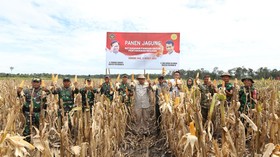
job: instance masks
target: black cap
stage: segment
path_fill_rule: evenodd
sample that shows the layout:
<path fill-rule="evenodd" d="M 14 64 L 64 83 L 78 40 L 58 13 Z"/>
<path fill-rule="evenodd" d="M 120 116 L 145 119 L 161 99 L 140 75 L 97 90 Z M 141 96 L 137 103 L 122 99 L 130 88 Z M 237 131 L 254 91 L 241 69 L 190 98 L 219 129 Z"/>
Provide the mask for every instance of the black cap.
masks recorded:
<path fill-rule="evenodd" d="M 164 79 L 164 77 L 165 76 L 162 75 L 158 76 L 158 79 Z"/>
<path fill-rule="evenodd" d="M 84 79 L 87 81 L 91 81 L 91 78 L 88 77 Z"/>
<path fill-rule="evenodd" d="M 41 78 L 37 77 L 34 77 L 32 80 L 32 82 L 41 82 Z"/>
<path fill-rule="evenodd" d="M 63 82 L 68 81 L 70 82 L 70 78 L 68 77 L 64 77 L 63 80 Z"/>

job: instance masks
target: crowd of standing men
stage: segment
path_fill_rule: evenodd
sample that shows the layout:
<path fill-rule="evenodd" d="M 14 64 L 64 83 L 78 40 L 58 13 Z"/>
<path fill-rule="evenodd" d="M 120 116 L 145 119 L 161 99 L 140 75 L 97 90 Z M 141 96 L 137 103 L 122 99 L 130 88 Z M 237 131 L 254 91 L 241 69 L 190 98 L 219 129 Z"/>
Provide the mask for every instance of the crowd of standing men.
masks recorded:
<path fill-rule="evenodd" d="M 63 84 L 61 87 L 54 83 L 53 82 L 49 88 L 42 86 L 42 82 L 41 78 L 36 77 L 32 79 L 31 83 L 32 87 L 24 89 L 21 87 L 17 88 L 18 97 L 24 98 L 24 103 L 22 107 L 26 122 L 23 134 L 26 138 L 27 142 L 31 140 L 30 137 L 32 126 L 39 128 L 40 124 L 40 117 L 41 111 L 46 110 L 48 102 L 47 101 L 47 95 L 51 94 L 58 95 L 59 101 L 58 101 L 60 109 L 58 115 L 67 115 L 76 106 L 74 98 L 75 98 L 75 94 L 81 94 L 82 98 L 82 111 L 89 110 L 92 114 L 92 109 L 95 103 L 96 94 L 105 95 L 110 101 L 114 101 L 114 94 L 117 93 L 121 97 L 120 101 L 128 107 L 133 103 L 133 110 L 135 114 L 136 120 L 135 122 L 137 127 L 136 131 L 144 132 L 144 133 L 149 131 L 149 123 L 150 115 L 149 113 L 152 106 L 151 98 L 151 94 L 155 94 L 156 101 L 154 109 L 158 127 L 160 124 L 160 112 L 159 97 L 163 91 L 169 91 L 171 98 L 179 97 L 180 92 L 182 92 L 183 83 L 179 71 L 175 71 L 173 74 L 173 79 L 166 81 L 163 75 L 158 76 L 157 81 L 153 83 L 142 74 L 137 76 L 137 81 L 134 80 L 128 81 L 128 75 L 123 74 L 120 82 L 117 81 L 113 84 L 109 76 L 104 76 L 104 82 L 98 87 L 94 87 L 91 78 L 85 78 L 84 87 L 78 89 L 78 84 L 76 81 L 72 83 L 69 77 L 63 77 Z M 186 82 L 186 86 L 190 91 L 196 83 L 201 92 L 200 110 L 203 118 L 204 124 L 207 118 L 210 106 L 209 96 L 210 98 L 212 96 L 224 87 L 226 96 L 226 105 L 230 106 L 231 101 L 233 94 L 234 85 L 230 81 L 231 76 L 228 72 L 221 75 L 223 82 L 224 83 L 217 86 L 213 84 L 208 74 L 203 77 L 203 83 L 200 83 L 199 79 L 188 78 Z M 239 100 L 241 104 L 239 111 L 246 113 L 249 108 L 253 108 L 257 100 L 257 92 L 253 85 L 254 81 L 249 75 L 241 79 L 244 84 L 239 91 Z M 129 114 L 132 112 L 129 109 Z"/>

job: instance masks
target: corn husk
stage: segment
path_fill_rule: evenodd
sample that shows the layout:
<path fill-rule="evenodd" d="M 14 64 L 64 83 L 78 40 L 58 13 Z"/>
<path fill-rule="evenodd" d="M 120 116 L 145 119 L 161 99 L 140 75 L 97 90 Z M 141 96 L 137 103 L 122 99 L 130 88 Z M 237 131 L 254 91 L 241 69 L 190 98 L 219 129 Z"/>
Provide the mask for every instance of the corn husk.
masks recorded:
<path fill-rule="evenodd" d="M 55 77 L 53 73 L 52 74 L 52 78 L 51 79 L 53 83 L 55 81 Z"/>
<path fill-rule="evenodd" d="M 55 82 L 59 81 L 58 80 L 58 73 L 55 78 Z"/>
<path fill-rule="evenodd" d="M 22 80 L 19 86 L 21 88 L 23 88 L 25 82 L 26 81 Z"/>
<path fill-rule="evenodd" d="M 254 131 L 257 131 L 258 129 L 254 122 L 246 115 L 243 113 L 239 116 L 243 118 L 247 121 Z"/>
<path fill-rule="evenodd" d="M 103 79 L 100 79 L 99 83 L 100 87 L 103 83 Z"/>
<path fill-rule="evenodd" d="M 120 80 L 120 74 L 118 74 L 116 81 L 117 82 L 121 81 Z"/>

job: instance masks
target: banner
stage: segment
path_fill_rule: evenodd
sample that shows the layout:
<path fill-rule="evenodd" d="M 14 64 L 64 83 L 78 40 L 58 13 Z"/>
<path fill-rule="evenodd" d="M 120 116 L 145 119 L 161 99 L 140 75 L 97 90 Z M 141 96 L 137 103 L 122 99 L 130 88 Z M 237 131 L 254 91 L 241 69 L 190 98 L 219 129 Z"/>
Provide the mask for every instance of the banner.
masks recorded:
<path fill-rule="evenodd" d="M 114 69 L 162 69 L 162 67 L 171 70 L 180 69 L 179 65 L 180 57 L 180 33 L 141 33 L 119 32 L 107 32 L 106 53 L 106 67 Z"/>

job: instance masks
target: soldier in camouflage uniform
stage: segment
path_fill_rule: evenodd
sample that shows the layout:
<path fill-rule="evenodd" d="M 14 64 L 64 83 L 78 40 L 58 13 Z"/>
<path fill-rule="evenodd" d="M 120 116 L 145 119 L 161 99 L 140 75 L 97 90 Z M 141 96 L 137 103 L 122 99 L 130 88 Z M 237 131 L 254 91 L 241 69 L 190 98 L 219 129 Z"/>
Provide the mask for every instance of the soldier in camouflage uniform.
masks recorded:
<path fill-rule="evenodd" d="M 74 106 L 74 94 L 78 94 L 79 93 L 79 89 L 77 87 L 77 82 L 74 83 L 74 89 L 71 88 L 71 81 L 69 77 L 64 77 L 63 80 L 63 87 L 59 87 L 52 91 L 53 94 L 58 94 L 59 97 L 59 107 L 63 106 L 64 112 L 64 114 L 69 113 L 72 109 Z M 63 104 L 60 104 L 61 102 L 61 100 Z"/>
<path fill-rule="evenodd" d="M 233 94 L 233 84 L 229 82 L 229 81 L 231 77 L 231 75 L 227 72 L 224 73 L 220 76 L 225 83 L 225 89 L 226 97 L 226 101 L 228 106 L 230 105 Z M 222 84 L 219 84 L 218 86 L 219 90 L 222 86 Z"/>
<path fill-rule="evenodd" d="M 82 106 L 83 104 L 82 109 L 84 113 L 85 109 L 88 109 L 89 106 L 90 112 L 91 114 L 92 112 L 92 108 L 94 105 L 95 93 L 97 93 L 97 89 L 96 89 L 91 86 L 92 80 L 90 78 L 86 78 L 85 81 L 85 87 L 81 88 L 80 91 L 80 92 L 82 96 Z M 88 104 L 88 108 L 87 106 Z"/>
<path fill-rule="evenodd" d="M 100 93 L 105 95 L 111 102 L 113 99 L 114 92 L 113 91 L 113 87 L 111 87 L 110 82 L 110 78 L 109 76 L 105 76 L 104 80 L 106 81 L 101 85 Z"/>
<path fill-rule="evenodd" d="M 119 86 L 117 90 L 119 94 L 121 97 L 121 102 L 126 104 L 126 106 L 130 106 L 131 104 L 131 96 L 133 96 L 133 91 L 132 93 L 131 86 L 128 84 L 127 79 L 128 81 L 128 76 L 125 74 L 123 74 L 122 77 L 122 81 Z"/>
<path fill-rule="evenodd" d="M 158 135 L 160 132 L 160 128 L 161 118 L 160 107 L 159 102 L 160 94 L 165 94 L 162 92 L 167 92 L 169 91 L 169 87 L 167 83 L 165 82 L 164 81 L 164 76 L 160 75 L 158 78 L 158 84 L 156 84 L 156 91 L 155 93 L 156 97 L 155 112 L 156 117 L 157 131 Z"/>
<path fill-rule="evenodd" d="M 239 109 L 240 112 L 243 113 L 248 113 L 248 109 L 252 109 L 254 108 L 257 101 L 257 91 L 254 87 L 253 84 L 254 82 L 251 76 L 247 76 L 243 78 L 242 79 L 243 84 L 244 82 L 244 86 L 241 86 L 240 90 L 239 91 L 239 100 L 241 105 Z"/>
<path fill-rule="evenodd" d="M 203 125 L 206 121 L 208 116 L 208 114 L 210 107 L 210 97 L 214 95 L 217 91 L 216 87 L 213 85 L 209 78 L 211 77 L 209 75 L 205 75 L 203 79 L 204 79 L 204 83 L 201 85 L 202 84 L 198 84 L 199 87 L 201 92 L 201 104 L 200 102 L 201 108 L 201 112 L 203 119 Z"/>
<path fill-rule="evenodd" d="M 30 120 L 32 120 L 32 125 L 33 125 L 39 129 L 40 121 L 40 113 L 45 111 L 44 110 L 46 109 L 47 105 L 46 95 L 50 93 L 49 90 L 44 87 L 41 87 L 41 79 L 39 78 L 33 78 L 31 84 L 32 82 L 32 88 L 29 89 L 25 89 L 23 90 L 20 86 L 17 90 L 18 97 L 24 97 L 25 99 L 22 110 L 24 114 L 26 122 L 25 125 L 23 134 L 24 136 L 29 136 L 31 132 Z M 26 141 L 30 142 L 32 138 L 28 137 L 26 139 Z M 29 107 L 33 106 L 32 107 L 32 108 Z"/>

